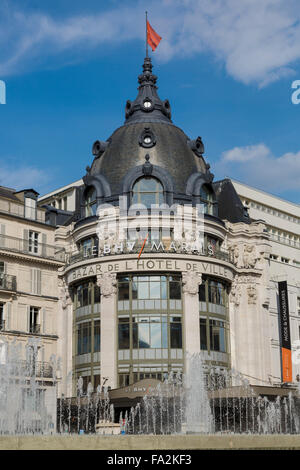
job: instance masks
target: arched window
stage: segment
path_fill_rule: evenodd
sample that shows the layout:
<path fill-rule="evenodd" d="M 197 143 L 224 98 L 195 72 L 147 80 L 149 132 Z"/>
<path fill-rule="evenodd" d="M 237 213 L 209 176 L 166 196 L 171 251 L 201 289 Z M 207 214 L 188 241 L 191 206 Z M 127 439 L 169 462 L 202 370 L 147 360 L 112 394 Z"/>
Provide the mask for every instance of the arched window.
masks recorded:
<path fill-rule="evenodd" d="M 132 192 L 132 204 L 144 204 L 147 208 L 151 208 L 151 204 L 160 204 L 164 203 L 164 199 L 163 188 L 162 184 L 156 178 L 150 177 L 141 178 L 134 184 Z"/>
<path fill-rule="evenodd" d="M 205 205 L 204 206 L 204 212 L 205 214 L 216 215 L 216 204 L 214 194 L 212 190 L 206 185 L 205 184 L 201 186 L 200 195 L 200 203 Z"/>
<path fill-rule="evenodd" d="M 85 204 L 85 216 L 88 217 L 94 215 L 96 215 L 97 206 L 96 195 L 96 191 L 94 187 L 90 187 L 86 193 Z"/>

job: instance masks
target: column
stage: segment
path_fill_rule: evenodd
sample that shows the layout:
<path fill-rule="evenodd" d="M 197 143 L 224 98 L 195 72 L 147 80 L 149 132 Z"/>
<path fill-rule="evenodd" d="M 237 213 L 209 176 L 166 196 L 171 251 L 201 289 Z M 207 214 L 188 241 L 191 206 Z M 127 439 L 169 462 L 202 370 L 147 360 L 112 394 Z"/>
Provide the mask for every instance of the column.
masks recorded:
<path fill-rule="evenodd" d="M 66 396 L 72 396 L 72 349 L 73 335 L 72 331 L 73 317 L 73 307 L 68 286 L 64 279 L 58 278 L 59 294 L 58 312 L 57 321 L 57 331 L 59 339 L 58 342 L 58 356 L 61 360 L 61 369 L 62 376 L 60 382 L 60 389 L 58 394 L 60 397 L 62 392 Z"/>
<path fill-rule="evenodd" d="M 101 363 L 101 384 L 115 388 L 117 387 L 117 326 L 116 303 L 117 283 L 116 274 L 112 273 L 102 274 L 97 276 L 97 284 L 99 285 L 101 292 Z"/>
<path fill-rule="evenodd" d="M 202 277 L 201 274 L 194 272 L 183 272 L 182 276 L 184 303 L 184 342 L 185 352 L 189 354 L 200 353 L 200 337 L 199 314 L 199 285 L 202 281 Z"/>

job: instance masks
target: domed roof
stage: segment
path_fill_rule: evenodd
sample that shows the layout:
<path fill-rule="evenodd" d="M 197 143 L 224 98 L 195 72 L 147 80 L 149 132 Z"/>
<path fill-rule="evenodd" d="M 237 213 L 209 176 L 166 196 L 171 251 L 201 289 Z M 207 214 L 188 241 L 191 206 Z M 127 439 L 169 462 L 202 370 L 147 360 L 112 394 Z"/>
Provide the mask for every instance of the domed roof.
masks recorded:
<path fill-rule="evenodd" d="M 147 57 L 144 62 L 143 72 L 138 78 L 140 86 L 137 98 L 133 102 L 127 101 L 125 113 L 126 117 L 124 125 L 116 130 L 106 142 L 96 141 L 93 148 L 95 158 L 88 174 L 93 175 L 102 174 L 110 185 L 112 195 L 121 194 L 123 180 L 128 171 L 137 166 L 145 164 L 145 157 L 148 153 L 150 164 L 158 166 L 168 171 L 173 180 L 174 192 L 179 193 L 185 193 L 187 181 L 191 174 L 197 172 L 206 173 L 208 168 L 202 156 L 204 147 L 200 137 L 195 141 L 188 138 L 183 131 L 174 125 L 171 120 L 171 112 L 168 100 L 163 101 L 158 97 L 156 83 L 157 77 L 152 74 L 152 67 L 151 60 Z"/>

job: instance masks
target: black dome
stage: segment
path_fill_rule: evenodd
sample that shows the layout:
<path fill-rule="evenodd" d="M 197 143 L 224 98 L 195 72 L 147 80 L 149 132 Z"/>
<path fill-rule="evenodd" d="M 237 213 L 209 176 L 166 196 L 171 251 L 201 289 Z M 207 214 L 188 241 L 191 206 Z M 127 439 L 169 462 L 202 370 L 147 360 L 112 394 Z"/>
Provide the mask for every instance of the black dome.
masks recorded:
<path fill-rule="evenodd" d="M 191 141 L 182 130 L 175 126 L 171 120 L 171 110 L 168 100 L 161 101 L 157 93 L 156 76 L 152 74 L 152 66 L 150 58 L 145 58 L 143 72 L 138 79 L 140 85 L 137 98 L 133 102 L 127 101 L 125 112 L 126 119 L 124 125 L 116 130 L 106 142 L 95 142 L 93 152 L 96 156 L 89 172 L 90 176 L 102 174 L 110 186 L 111 194 L 116 195 L 122 193 L 124 177 L 132 168 L 144 164 L 146 155 L 148 154 L 150 163 L 168 171 L 173 181 L 174 193 L 185 193 L 187 180 L 195 172 L 207 173 L 207 167 L 202 156 L 204 149 L 201 138 Z M 148 143 L 142 139 L 148 135 Z"/>

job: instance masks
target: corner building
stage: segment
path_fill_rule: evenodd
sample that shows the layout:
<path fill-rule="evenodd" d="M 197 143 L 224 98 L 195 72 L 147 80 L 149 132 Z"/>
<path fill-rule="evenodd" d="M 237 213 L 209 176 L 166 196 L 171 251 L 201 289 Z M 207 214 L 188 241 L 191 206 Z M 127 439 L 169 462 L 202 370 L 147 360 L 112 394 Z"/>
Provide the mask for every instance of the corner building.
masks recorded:
<path fill-rule="evenodd" d="M 60 299 L 61 317 L 59 337 L 59 346 L 62 359 L 62 393 L 68 396 L 75 393 L 78 378 L 82 376 L 84 392 L 89 382 L 95 387 L 105 385 L 113 389 L 131 384 L 145 378 L 163 379 L 166 374 L 184 372 L 186 355 L 202 351 L 206 367 L 234 368 L 246 376 L 254 384 L 270 384 L 270 353 L 268 333 L 268 291 L 269 239 L 263 222 L 251 221 L 230 180 L 216 182 L 208 164 L 203 157 L 204 147 L 201 137 L 192 140 L 172 122 L 170 103 L 159 98 L 156 84 L 157 78 L 152 72 L 151 60 L 146 57 L 139 80 L 137 99 L 126 103 L 124 123 L 105 142 L 97 140 L 93 146 L 94 158 L 77 190 L 76 208 L 72 216 L 60 210 L 56 241 L 68 252 L 68 260 L 60 275 Z M 123 242 L 116 238 L 110 227 L 111 220 L 108 213 L 105 228 L 98 238 L 100 217 L 96 215 L 97 207 L 106 203 L 113 206 L 119 229 L 127 209 L 133 204 L 144 204 L 148 210 L 154 203 L 162 206 L 147 225 L 147 210 L 142 214 L 138 237 L 127 227 Z M 175 213 L 170 211 L 170 227 L 166 228 L 163 203 L 169 206 L 190 207 L 190 222 L 197 218 L 199 203 L 204 209 L 204 236 L 202 250 L 196 251 L 191 247 L 196 233 L 187 229 L 179 243 L 174 233 Z M 49 217 L 57 217 L 57 210 L 48 206 Z"/>

